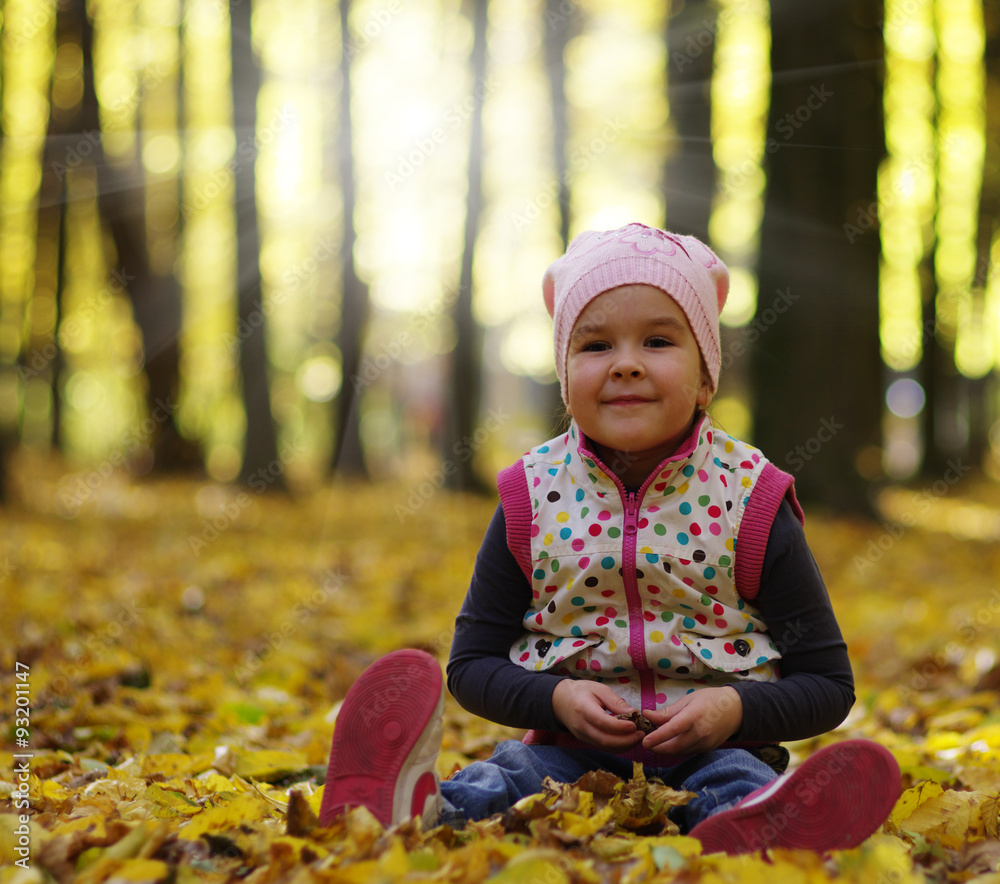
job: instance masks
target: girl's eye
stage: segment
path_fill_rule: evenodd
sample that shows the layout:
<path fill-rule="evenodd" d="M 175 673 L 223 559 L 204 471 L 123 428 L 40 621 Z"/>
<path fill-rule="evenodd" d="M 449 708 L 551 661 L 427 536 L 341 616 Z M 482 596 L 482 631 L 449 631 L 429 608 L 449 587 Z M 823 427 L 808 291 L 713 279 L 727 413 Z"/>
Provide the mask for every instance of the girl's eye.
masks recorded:
<path fill-rule="evenodd" d="M 647 342 L 647 346 L 656 348 L 672 346 L 672 342 L 665 338 L 661 337 L 654 337 Z"/>
<path fill-rule="evenodd" d="M 600 341 L 587 343 L 583 348 L 584 351 L 597 352 L 609 349 L 609 345 L 607 343 Z"/>

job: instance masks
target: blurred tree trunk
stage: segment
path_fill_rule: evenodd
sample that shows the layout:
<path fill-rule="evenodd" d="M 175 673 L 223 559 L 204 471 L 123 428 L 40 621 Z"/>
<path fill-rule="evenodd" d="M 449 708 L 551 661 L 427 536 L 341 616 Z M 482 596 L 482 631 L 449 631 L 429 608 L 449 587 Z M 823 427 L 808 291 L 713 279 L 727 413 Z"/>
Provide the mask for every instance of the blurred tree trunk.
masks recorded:
<path fill-rule="evenodd" d="M 254 143 L 253 157 L 234 168 L 235 204 L 237 227 L 237 266 L 238 328 L 249 330 L 239 335 L 239 356 L 243 401 L 246 417 L 246 432 L 240 480 L 263 479 L 268 489 L 285 488 L 283 464 L 278 457 L 275 428 L 271 408 L 267 368 L 266 337 L 266 317 L 263 309 L 259 255 L 259 240 L 256 197 L 256 125 L 260 72 L 253 50 L 251 24 L 253 3 L 249 0 L 230 4 L 231 52 L 233 100 L 233 125 L 239 143 Z"/>
<path fill-rule="evenodd" d="M 473 314 L 473 272 L 475 248 L 479 230 L 479 218 L 482 206 L 482 158 L 483 137 L 482 104 L 486 81 L 488 0 L 473 0 L 474 42 L 472 52 L 473 93 L 474 105 L 471 113 L 468 158 L 466 214 L 459 286 L 453 316 L 457 331 L 457 341 L 451 360 L 451 405 L 444 435 L 444 465 L 449 487 L 483 492 L 485 486 L 474 469 L 475 453 L 481 445 L 476 434 L 481 392 L 482 331 Z"/>
<path fill-rule="evenodd" d="M 342 358 L 342 382 L 336 405 L 335 439 L 332 460 L 332 471 L 345 475 L 364 478 L 368 477 L 359 427 L 360 407 L 355 381 L 358 377 L 369 311 L 369 296 L 367 287 L 357 276 L 354 260 L 356 235 L 354 216 L 356 198 L 351 107 L 351 62 L 353 46 L 350 40 L 349 20 L 351 0 L 341 0 L 339 6 L 341 30 L 341 92 L 339 122 L 338 161 L 343 210 L 341 251 L 342 279 L 341 322 L 338 337 L 338 345 Z"/>
<path fill-rule="evenodd" d="M 58 334 L 58 324 L 64 318 L 65 263 L 67 232 L 67 172 L 64 161 L 71 137 L 68 133 L 80 131 L 81 104 L 69 109 L 61 108 L 53 102 L 51 89 L 49 95 L 49 118 L 43 155 L 39 190 L 38 225 L 36 239 L 35 288 L 48 287 L 53 291 L 56 311 L 56 321 L 51 332 L 41 339 L 34 334 L 33 322 L 28 322 L 27 354 L 23 354 L 19 371 L 26 384 L 41 374 L 48 382 L 51 392 L 51 430 L 50 443 L 53 450 L 61 449 L 62 429 L 61 383 L 64 360 Z M 78 44 L 82 35 L 74 18 L 56 10 L 56 51 L 63 43 Z"/>
<path fill-rule="evenodd" d="M 557 179 L 557 203 L 559 215 L 559 232 L 563 250 L 568 246 L 571 214 L 571 194 L 567 152 L 569 130 L 565 86 L 565 50 L 571 30 L 569 17 L 566 11 L 565 0 L 545 0 L 545 55 L 551 99 L 551 107 L 553 134 L 553 156 Z"/>
<path fill-rule="evenodd" d="M 128 166 L 107 164 L 100 141 L 93 145 L 93 159 L 97 172 L 100 212 L 112 236 L 117 254 L 117 267 L 111 272 L 108 291 L 124 291 L 131 301 L 134 319 L 142 336 L 147 384 L 146 399 L 149 413 L 158 417 L 150 444 L 153 454 L 152 468 L 157 471 L 192 470 L 197 468 L 200 458 L 197 445 L 182 436 L 175 420 L 179 383 L 179 340 L 181 325 L 181 296 L 175 276 L 162 277 L 152 273 L 147 249 L 143 168 L 141 162 L 141 133 L 137 132 L 135 154 Z M 81 138 L 100 132 L 100 119 L 93 72 L 93 30 L 82 0 L 68 0 L 58 5 L 58 15 L 68 17 L 79 30 L 83 55 L 84 88 L 79 131 Z"/>
<path fill-rule="evenodd" d="M 572 177 L 568 161 L 569 121 L 565 84 L 566 75 L 565 50 L 574 29 L 572 25 L 579 11 L 574 7 L 568 8 L 565 0 L 545 0 L 545 54 L 551 101 L 553 162 L 557 178 L 557 201 L 560 244 L 564 253 L 569 241 L 571 221 Z M 543 387 L 544 414 L 551 417 L 548 436 L 555 436 L 564 425 L 564 408 L 558 383 L 547 383 Z"/>
<path fill-rule="evenodd" d="M 663 187 L 666 227 L 676 232 L 693 235 L 708 243 L 708 227 L 715 184 L 715 166 L 712 149 L 710 89 L 712 77 L 717 9 L 714 3 L 699 0 L 683 4 L 677 14 L 667 19 L 664 37 L 667 49 L 666 76 L 670 115 L 676 137 L 668 152 L 663 169 Z M 668 9 L 674 4 L 667 0 Z"/>
<path fill-rule="evenodd" d="M 995 4 L 987 4 L 984 13 L 986 29 L 986 42 L 984 47 L 986 122 L 985 152 L 980 197 L 977 249 L 977 273 L 973 284 L 982 298 L 990 282 L 990 277 L 1000 271 L 991 261 L 992 244 L 1000 223 L 1000 111 L 996 103 L 1000 95 L 1000 11 Z M 990 453 L 990 429 L 1000 416 L 996 403 L 1000 401 L 997 395 L 1000 378 L 995 370 L 980 378 L 965 381 L 969 389 L 969 412 L 968 455 L 969 463 L 975 468 L 981 468 Z M 990 318 L 985 316 L 984 321 L 989 322 Z"/>
<path fill-rule="evenodd" d="M 884 153 L 881 83 L 881 2 L 860 0 L 849 7 L 837 0 L 771 0 L 773 86 L 768 132 L 769 177 L 761 243 L 759 304 L 755 321 L 759 337 L 753 356 L 755 442 L 778 467 L 794 474 L 800 500 L 840 511 L 868 512 L 867 485 L 854 465 L 861 449 L 879 442 L 882 388 L 878 322 L 878 236 L 848 237 L 845 230 L 875 198 L 877 165 Z"/>
<path fill-rule="evenodd" d="M 52 162 L 58 162 L 57 151 L 65 142 L 60 122 L 53 122 L 56 113 L 50 111 L 50 121 L 43 158 L 42 179 L 39 194 L 38 231 L 36 239 L 36 283 L 49 277 L 54 294 L 57 322 L 63 318 L 65 306 L 67 230 L 67 191 L 65 179 L 54 171 Z M 34 353 L 41 344 L 42 352 L 51 352 L 51 357 L 44 369 L 51 392 L 51 430 L 50 443 L 53 450 L 60 450 L 62 438 L 62 404 L 61 387 L 64 359 L 56 325 L 44 341 L 31 340 L 29 352 Z M 55 245 L 55 255 L 48 254 L 41 246 L 46 238 Z M 36 375 L 38 371 L 29 363 L 24 367 L 26 379 Z M 44 267 L 43 262 L 50 262 L 52 266 Z"/>

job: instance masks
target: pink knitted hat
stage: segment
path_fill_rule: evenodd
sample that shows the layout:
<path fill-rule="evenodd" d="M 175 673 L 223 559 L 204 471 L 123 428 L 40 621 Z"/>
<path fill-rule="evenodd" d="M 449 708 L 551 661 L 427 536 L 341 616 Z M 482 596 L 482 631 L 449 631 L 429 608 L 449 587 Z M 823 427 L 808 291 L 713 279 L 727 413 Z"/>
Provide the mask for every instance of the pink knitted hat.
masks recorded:
<path fill-rule="evenodd" d="M 676 301 L 684 312 L 695 336 L 711 378 L 712 390 L 716 390 L 721 360 L 719 317 L 728 293 L 729 275 L 726 266 L 708 247 L 694 237 L 674 234 L 635 222 L 614 230 L 584 232 L 573 239 L 564 255 L 550 265 L 543 278 L 543 293 L 546 306 L 554 322 L 555 361 L 564 402 L 567 397 L 566 365 L 570 335 L 581 312 L 597 296 L 616 287 L 634 284 L 647 284 L 661 289 Z"/>

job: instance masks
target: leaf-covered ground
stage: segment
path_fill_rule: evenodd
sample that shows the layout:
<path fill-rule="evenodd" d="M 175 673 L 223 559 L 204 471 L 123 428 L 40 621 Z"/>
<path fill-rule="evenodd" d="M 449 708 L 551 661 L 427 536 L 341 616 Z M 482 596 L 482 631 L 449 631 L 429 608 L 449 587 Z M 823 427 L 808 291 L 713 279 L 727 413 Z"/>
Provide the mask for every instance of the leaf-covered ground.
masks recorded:
<path fill-rule="evenodd" d="M 84 473 L 83 485 L 36 470 L 17 492 L 21 501 L 0 512 L 0 591 L 3 601 L 0 673 L 0 882 L 81 881 L 581 882 L 718 881 L 1000 882 L 997 797 L 1000 792 L 1000 606 L 997 490 L 987 485 L 890 494 L 883 523 L 842 520 L 809 513 L 808 532 L 852 651 L 858 685 L 858 706 L 837 733 L 789 746 L 796 761 L 832 740 L 864 735 L 890 747 L 903 769 L 905 792 L 883 829 L 860 848 L 823 857 L 799 851 L 738 858 L 701 855 L 699 843 L 672 832 L 664 812 L 677 797 L 651 782 L 598 780 L 554 788 L 511 813 L 455 831 L 411 824 L 386 832 L 362 809 L 324 830 L 314 820 L 338 702 L 365 665 L 392 648 L 418 645 L 446 659 L 452 627 L 493 502 L 389 487 L 338 487 L 296 501 L 208 483 L 143 483 Z M 466 714 L 448 698 L 440 775 L 489 754 L 496 740 L 517 734 Z"/>

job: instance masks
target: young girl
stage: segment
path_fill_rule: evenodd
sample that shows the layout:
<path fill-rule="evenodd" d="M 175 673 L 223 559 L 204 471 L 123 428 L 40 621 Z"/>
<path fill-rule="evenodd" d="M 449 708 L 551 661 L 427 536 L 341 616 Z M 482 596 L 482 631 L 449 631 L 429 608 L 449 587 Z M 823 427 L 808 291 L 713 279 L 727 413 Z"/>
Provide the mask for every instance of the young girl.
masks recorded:
<path fill-rule="evenodd" d="M 498 476 L 500 504 L 486 534 L 456 627 L 448 668 L 448 688 L 466 709 L 504 725 L 530 729 L 524 741 L 503 741 L 488 761 L 476 762 L 440 784 L 433 769 L 441 738 L 442 679 L 439 666 L 428 654 L 409 650 L 392 653 L 369 668 L 350 690 L 337 720 L 321 814 L 324 824 L 351 806 L 366 805 L 386 826 L 413 815 L 456 826 L 506 810 L 520 798 L 540 791 L 545 776 L 569 783 L 595 768 L 630 778 L 634 760 L 667 784 L 696 794 L 673 814 L 682 831 L 702 841 L 703 851 L 745 852 L 779 846 L 825 850 L 857 846 L 885 820 L 900 792 L 899 768 L 888 750 L 865 740 L 842 741 L 814 754 L 794 771 L 779 777 L 788 756 L 777 742 L 812 737 L 838 726 L 854 702 L 852 670 L 826 590 L 804 538 L 792 477 L 778 470 L 759 451 L 716 428 L 705 411 L 716 389 L 721 359 L 719 316 L 728 292 L 728 270 L 709 248 L 694 238 L 632 224 L 615 230 L 582 233 L 544 275 L 543 294 L 554 323 L 555 360 L 570 429 L 533 449 Z"/>

